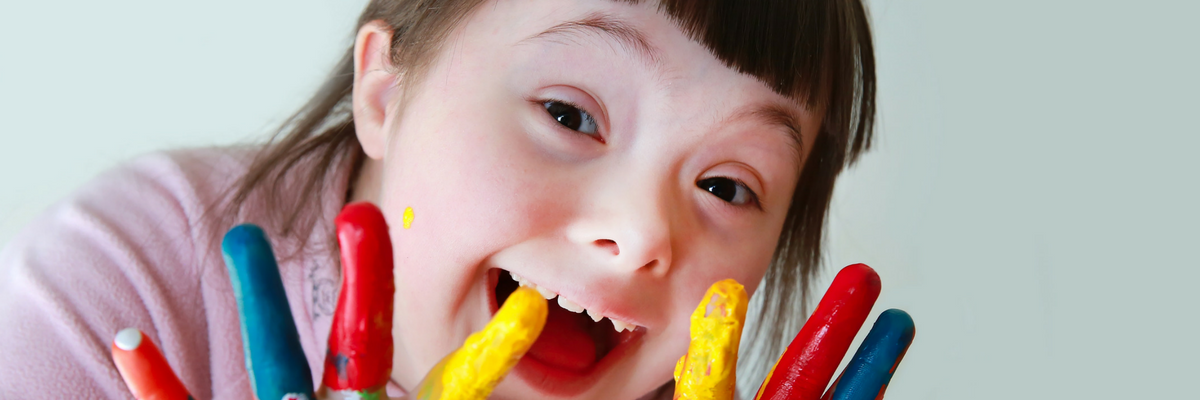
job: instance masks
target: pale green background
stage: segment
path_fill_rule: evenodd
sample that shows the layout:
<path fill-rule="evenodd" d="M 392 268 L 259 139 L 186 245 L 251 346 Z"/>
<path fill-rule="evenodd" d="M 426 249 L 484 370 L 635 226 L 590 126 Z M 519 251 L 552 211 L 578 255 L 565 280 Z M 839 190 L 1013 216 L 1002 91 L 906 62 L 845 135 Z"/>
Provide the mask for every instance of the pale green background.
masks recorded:
<path fill-rule="evenodd" d="M 1200 193 L 1197 118 L 1200 27 L 1197 1 L 872 1 L 879 64 L 881 127 L 877 147 L 841 181 L 831 215 L 829 265 L 867 262 L 879 270 L 885 285 L 876 313 L 889 306 L 909 310 L 919 326 L 917 338 L 890 391 L 888 399 L 1062 399 L 1192 398 L 1197 372 L 1196 282 Z M 124 0 L 72 1 L 0 3 L 0 185 L 0 243 L 7 241 L 40 211 L 100 171 L 137 154 L 168 148 L 223 144 L 258 139 L 306 98 L 345 46 L 362 0 L 164 2 Z"/>

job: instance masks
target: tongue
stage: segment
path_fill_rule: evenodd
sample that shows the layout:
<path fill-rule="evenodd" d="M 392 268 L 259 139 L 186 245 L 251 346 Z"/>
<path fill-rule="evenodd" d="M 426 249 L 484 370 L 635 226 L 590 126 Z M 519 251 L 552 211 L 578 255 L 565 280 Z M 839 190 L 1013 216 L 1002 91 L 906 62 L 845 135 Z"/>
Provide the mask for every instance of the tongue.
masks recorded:
<path fill-rule="evenodd" d="M 596 362 L 596 341 L 590 336 L 588 326 L 592 321 L 585 315 L 570 312 L 552 303 L 549 308 L 549 314 L 542 333 L 530 349 L 527 355 L 548 366 L 570 371 L 583 372 Z"/>

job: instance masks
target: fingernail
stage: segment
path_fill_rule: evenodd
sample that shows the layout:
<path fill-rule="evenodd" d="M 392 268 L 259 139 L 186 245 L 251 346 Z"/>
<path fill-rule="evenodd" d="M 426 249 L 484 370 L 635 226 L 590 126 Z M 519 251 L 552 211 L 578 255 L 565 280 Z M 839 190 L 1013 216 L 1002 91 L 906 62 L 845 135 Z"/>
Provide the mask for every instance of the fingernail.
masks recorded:
<path fill-rule="evenodd" d="M 117 333 L 111 348 L 111 353 L 118 370 L 136 399 L 175 399 L 182 400 L 191 399 L 189 394 L 159 350 L 142 332 L 135 328 L 127 328 Z"/>

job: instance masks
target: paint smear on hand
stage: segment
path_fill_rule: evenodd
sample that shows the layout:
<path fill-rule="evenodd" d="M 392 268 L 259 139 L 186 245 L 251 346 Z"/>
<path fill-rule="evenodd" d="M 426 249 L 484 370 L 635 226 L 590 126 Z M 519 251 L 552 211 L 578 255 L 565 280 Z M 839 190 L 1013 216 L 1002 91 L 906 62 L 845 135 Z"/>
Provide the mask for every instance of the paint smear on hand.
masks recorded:
<path fill-rule="evenodd" d="M 733 279 L 726 279 L 712 285 L 691 317 L 691 340 L 687 354 L 678 361 L 674 374 L 676 384 L 673 398 L 679 400 L 729 400 L 734 398 L 738 349 L 748 304 L 748 296 L 743 286 Z"/>
<path fill-rule="evenodd" d="M 408 229 L 410 228 L 414 218 L 414 213 L 412 207 L 407 207 L 404 211 L 402 219 L 404 229 Z"/>
<path fill-rule="evenodd" d="M 159 350 L 142 332 L 134 328 L 127 328 L 118 333 L 111 348 L 112 357 L 122 377 L 135 398 L 142 400 L 150 399 L 163 400 L 188 400 L 192 399 Z"/>
<path fill-rule="evenodd" d="M 880 279 L 876 272 L 865 264 L 855 264 L 843 268 L 835 278 L 816 309 L 770 372 L 756 395 L 755 400 L 819 399 L 858 331 L 867 317 L 881 289 Z"/>
<path fill-rule="evenodd" d="M 352 392 L 359 398 L 379 398 L 390 375 L 393 352 L 392 323 L 395 283 L 393 272 L 393 253 L 387 225 L 380 210 L 370 203 L 362 202 L 347 205 L 335 220 L 343 267 L 343 282 L 331 330 L 323 377 L 324 384 L 332 390 Z"/>
<path fill-rule="evenodd" d="M 313 399 L 313 379 L 291 312 L 275 257 L 264 231 L 255 225 L 244 224 L 235 227 L 226 233 L 222 242 L 222 251 L 227 266 L 237 303 L 247 369 L 252 389 L 259 400 L 288 399 Z"/>
<path fill-rule="evenodd" d="M 484 400 L 534 343 L 544 327 L 548 312 L 547 301 L 536 291 L 527 287 L 521 287 L 512 293 L 483 330 L 472 334 L 460 348 L 440 362 L 425 378 L 416 397 L 421 400 Z"/>
<path fill-rule="evenodd" d="M 906 312 L 896 309 L 889 309 L 880 314 L 872 328 L 834 386 L 827 390 L 826 397 L 835 400 L 873 400 L 882 398 L 898 365 L 902 360 L 915 335 L 915 326 L 912 319 Z"/>

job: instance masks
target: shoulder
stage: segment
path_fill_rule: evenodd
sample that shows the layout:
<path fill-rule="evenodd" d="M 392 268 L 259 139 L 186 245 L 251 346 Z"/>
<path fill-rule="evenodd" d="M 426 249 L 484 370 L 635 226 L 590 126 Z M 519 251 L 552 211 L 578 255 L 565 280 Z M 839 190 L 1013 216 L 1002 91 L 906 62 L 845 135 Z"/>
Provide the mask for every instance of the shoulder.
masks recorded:
<path fill-rule="evenodd" d="M 86 250 L 94 250 L 112 257 L 129 252 L 149 253 L 171 253 L 173 259 L 181 261 L 180 256 L 202 245 L 196 242 L 205 238 L 207 225 L 216 219 L 220 204 L 233 183 L 244 173 L 253 154 L 252 148 L 209 148 L 157 153 L 141 156 L 102 173 L 50 208 L 24 228 L 6 247 L 5 254 L 34 251 L 39 258 L 73 254 Z M 97 245 L 112 245 L 120 248 L 110 250 L 91 248 Z M 37 252 L 47 246 L 52 251 Z"/>
<path fill-rule="evenodd" d="M 13 322 L 18 329 L 0 330 L 0 350 L 9 356 L 0 361 L 0 375 L 19 373 L 29 375 L 29 388 L 49 386 L 72 390 L 87 397 L 119 397 L 125 390 L 108 357 L 108 345 L 115 333 L 125 327 L 139 327 L 159 344 L 185 380 L 193 384 L 209 380 L 210 318 L 206 307 L 212 302 L 208 282 L 219 281 L 205 271 L 221 274 L 220 261 L 211 259 L 217 208 L 231 185 L 244 173 L 254 153 L 253 148 L 179 150 L 141 156 L 101 174 L 27 225 L 0 253 L 0 320 Z M 0 389 L 0 394 L 19 389 L 23 384 Z"/>

